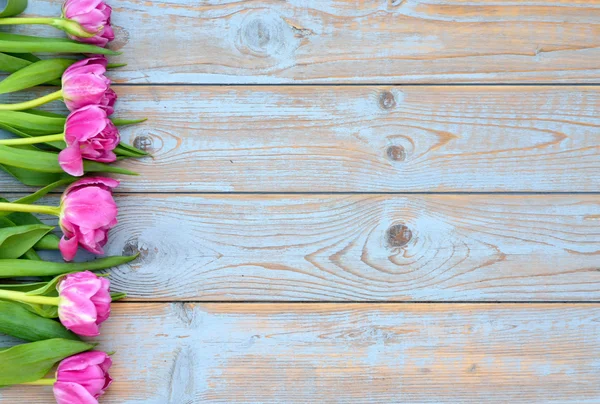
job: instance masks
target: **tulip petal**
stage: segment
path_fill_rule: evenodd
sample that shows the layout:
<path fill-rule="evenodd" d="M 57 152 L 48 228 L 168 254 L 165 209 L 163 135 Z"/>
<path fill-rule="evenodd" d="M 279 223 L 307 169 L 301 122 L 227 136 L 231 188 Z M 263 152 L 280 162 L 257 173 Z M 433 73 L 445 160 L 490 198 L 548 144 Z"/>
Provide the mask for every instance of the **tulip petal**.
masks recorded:
<path fill-rule="evenodd" d="M 82 370 L 91 365 L 103 365 L 108 364 L 108 367 L 103 370 L 107 371 L 112 364 L 112 359 L 105 352 L 97 351 L 89 351 L 66 358 L 62 361 L 57 369 L 57 373 L 63 370 L 73 371 L 76 370 Z"/>
<path fill-rule="evenodd" d="M 70 240 L 74 238 L 79 246 L 95 254 L 104 254 L 103 247 L 107 243 L 109 230 L 117 224 L 118 208 L 112 195 L 112 189 L 118 186 L 119 182 L 113 179 L 100 177 L 92 177 L 77 181 L 66 189 L 61 200 L 61 211 L 59 223 L 65 235 Z"/>
<path fill-rule="evenodd" d="M 104 177 L 87 177 L 82 179 L 81 179 L 67 187 L 63 195 L 68 196 L 72 192 L 80 188 L 90 186 L 98 186 L 107 190 L 117 188 L 120 182 L 116 179 Z"/>
<path fill-rule="evenodd" d="M 77 238 L 72 237 L 68 239 L 63 236 L 59 243 L 59 249 L 64 260 L 67 261 L 71 261 L 75 258 L 78 248 L 78 242 Z"/>
<path fill-rule="evenodd" d="M 82 176 L 84 173 L 83 161 L 79 147 L 67 147 L 59 153 L 58 157 L 58 161 L 61 168 L 67 173 L 73 176 Z"/>
<path fill-rule="evenodd" d="M 61 323 L 68 329 L 80 335 L 87 336 L 95 336 L 99 334 L 99 325 L 107 319 L 110 315 L 110 304 L 111 298 L 109 290 L 110 283 L 107 279 L 101 278 L 88 271 L 70 274 L 60 281 L 56 288 L 59 293 L 60 301 L 58 312 Z M 68 363 L 64 366 L 70 366 Z M 92 360 L 88 358 L 85 360 Z"/>
<path fill-rule="evenodd" d="M 103 394 L 113 381 L 108 372 L 112 364 L 112 360 L 105 352 L 95 351 L 91 351 L 75 355 L 65 359 L 59 364 L 56 373 L 57 381 L 54 387 L 63 392 L 59 392 L 59 397 L 67 399 L 74 397 L 73 399 L 81 399 L 87 397 L 80 388 L 72 386 L 75 385 L 80 386 L 92 397 L 96 399 Z M 72 393 L 73 388 L 77 393 Z M 71 401 L 64 401 L 65 404 Z M 74 401 L 78 403 L 81 401 Z"/>
<path fill-rule="evenodd" d="M 98 404 L 97 399 L 93 396 L 82 386 L 76 383 L 70 382 L 56 382 L 54 385 L 53 390 L 57 404 Z"/>
<path fill-rule="evenodd" d="M 114 39 L 114 34 L 110 24 L 110 20 L 112 8 L 100 0 L 67 0 L 63 7 L 63 13 L 65 17 L 71 19 L 80 23 L 85 30 L 91 33 L 96 33 L 92 38 L 82 38 L 69 34 L 70 38 L 81 42 L 93 44 L 100 46 L 104 46 L 110 41 Z"/>
<path fill-rule="evenodd" d="M 102 0 L 67 0 L 63 7 L 66 18 L 70 18 L 74 15 L 86 13 L 91 11 L 97 8 L 102 2 Z"/>
<path fill-rule="evenodd" d="M 64 203 L 62 218 L 81 228 L 92 229 L 99 229 L 112 223 L 117 215 L 118 209 L 110 192 L 96 187 L 87 187 L 71 193 L 68 200 Z"/>

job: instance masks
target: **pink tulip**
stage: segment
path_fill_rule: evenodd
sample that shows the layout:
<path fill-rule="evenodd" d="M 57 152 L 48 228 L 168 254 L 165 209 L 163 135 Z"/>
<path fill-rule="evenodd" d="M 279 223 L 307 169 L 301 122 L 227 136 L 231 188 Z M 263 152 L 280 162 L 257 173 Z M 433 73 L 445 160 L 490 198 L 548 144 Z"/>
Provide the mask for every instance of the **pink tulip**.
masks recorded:
<path fill-rule="evenodd" d="M 76 62 L 65 70 L 62 77 L 62 96 L 67 107 L 70 111 L 74 111 L 89 105 L 98 105 L 106 107 L 109 116 L 114 112 L 114 107 L 117 97 L 115 93 L 110 87 L 111 81 L 105 76 L 107 65 L 107 59 L 103 56 L 96 56 Z"/>
<path fill-rule="evenodd" d="M 108 373 L 108 371 L 112 364 L 112 360 L 106 353 L 98 351 L 91 351 L 75 355 L 65 359 L 59 364 L 56 374 L 56 381 L 53 388 L 55 398 L 58 404 L 97 404 L 99 398 L 112 383 L 112 379 Z"/>
<path fill-rule="evenodd" d="M 100 177 L 92 177 L 79 180 L 67 188 L 63 194 L 61 201 L 61 210 L 59 218 L 59 223 L 64 235 L 58 245 L 65 261 L 71 261 L 75 256 L 79 245 L 94 254 L 104 254 L 103 247 L 107 242 L 109 230 L 117 224 L 117 218 L 118 209 L 112 195 L 112 189 L 117 187 L 119 183 L 117 180 Z"/>
<path fill-rule="evenodd" d="M 73 176 L 82 176 L 84 172 L 83 159 L 108 163 L 116 161 L 117 157 L 113 151 L 120 144 L 120 137 L 118 129 L 108 118 L 105 108 L 95 105 L 89 105 L 70 114 L 66 120 L 64 137 L 67 147 L 59 153 L 58 160 L 64 171 Z"/>
<path fill-rule="evenodd" d="M 68 329 L 79 335 L 86 336 L 95 336 L 99 335 L 99 327 L 101 323 L 108 319 L 110 315 L 110 305 L 112 300 L 109 292 L 110 280 L 97 276 L 91 272 L 86 271 L 68 275 L 60 281 L 56 288 L 59 293 L 59 302 L 58 313 L 61 323 Z"/>
<path fill-rule="evenodd" d="M 112 8 L 100 0 L 66 0 L 63 6 L 63 16 L 80 24 L 85 31 L 91 34 L 96 34 L 92 37 L 86 38 L 68 34 L 71 39 L 103 47 L 110 41 L 114 40 L 114 33 L 110 23 Z"/>

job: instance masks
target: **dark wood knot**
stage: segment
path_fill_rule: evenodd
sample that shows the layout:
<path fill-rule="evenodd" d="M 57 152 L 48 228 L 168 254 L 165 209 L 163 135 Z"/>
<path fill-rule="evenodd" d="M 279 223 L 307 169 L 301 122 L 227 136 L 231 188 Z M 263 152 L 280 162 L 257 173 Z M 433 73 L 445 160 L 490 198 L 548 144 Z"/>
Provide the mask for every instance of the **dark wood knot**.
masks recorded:
<path fill-rule="evenodd" d="M 406 159 L 406 151 L 404 147 L 403 146 L 395 145 L 396 146 L 391 146 L 387 148 L 386 153 L 388 158 L 393 161 L 405 161 Z"/>
<path fill-rule="evenodd" d="M 154 258 L 158 251 L 158 248 L 149 248 L 149 246 L 139 242 L 139 241 L 135 236 L 126 242 L 121 254 L 126 255 L 134 255 L 139 253 L 138 258 L 130 263 L 130 267 L 136 269 L 140 267 L 145 264 L 149 264 Z"/>
<path fill-rule="evenodd" d="M 382 108 L 388 110 L 394 108 L 396 105 L 396 101 L 394 95 L 389 91 L 385 91 L 383 92 L 382 92 L 379 98 L 379 103 Z"/>
<path fill-rule="evenodd" d="M 140 135 L 142 136 L 136 136 L 134 139 L 133 143 L 134 147 L 144 151 L 149 152 L 153 150 L 153 141 L 152 137 L 144 135 Z"/>
<path fill-rule="evenodd" d="M 412 231 L 406 226 L 402 224 L 397 224 L 390 227 L 387 232 L 387 242 L 390 247 L 404 247 L 409 243 L 412 238 Z"/>

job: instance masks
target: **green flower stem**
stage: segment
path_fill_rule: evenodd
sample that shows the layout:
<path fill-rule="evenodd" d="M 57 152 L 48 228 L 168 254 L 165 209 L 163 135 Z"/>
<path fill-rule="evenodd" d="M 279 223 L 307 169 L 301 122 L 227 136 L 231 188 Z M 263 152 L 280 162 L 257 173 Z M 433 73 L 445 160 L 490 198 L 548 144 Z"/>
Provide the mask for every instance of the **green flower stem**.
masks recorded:
<path fill-rule="evenodd" d="M 60 297 L 51 297 L 45 296 L 29 295 L 25 292 L 21 292 L 17 291 L 0 289 L 0 299 L 15 301 L 25 303 L 37 304 L 55 306 L 59 306 L 60 302 Z"/>
<path fill-rule="evenodd" d="M 0 139 L 0 145 L 14 146 L 15 145 L 23 145 L 41 143 L 49 142 L 58 141 L 64 140 L 64 133 L 59 134 L 42 136 L 35 136 L 27 138 L 11 139 Z"/>
<path fill-rule="evenodd" d="M 0 104 L 0 110 L 21 111 L 31 109 L 62 98 L 62 89 L 52 93 L 33 100 L 28 101 L 20 103 L 10 104 Z"/>
<path fill-rule="evenodd" d="M 0 18 L 0 25 L 52 25 L 56 24 L 56 18 Z"/>
<path fill-rule="evenodd" d="M 0 211 L 13 212 L 36 213 L 47 214 L 56 216 L 60 216 L 60 207 L 47 206 L 35 205 L 24 204 L 12 203 L 0 202 Z"/>
<path fill-rule="evenodd" d="M 88 38 L 92 37 L 97 33 L 90 33 L 84 30 L 82 26 L 76 21 L 65 18 L 43 18 L 37 17 L 33 18 L 21 17 L 16 18 L 0 18 L 0 25 L 48 25 L 81 38 Z"/>
<path fill-rule="evenodd" d="M 36 381 L 28 382 L 24 383 L 20 383 L 17 385 L 29 385 L 48 386 L 52 386 L 57 381 L 56 379 L 48 378 L 43 378 Z"/>

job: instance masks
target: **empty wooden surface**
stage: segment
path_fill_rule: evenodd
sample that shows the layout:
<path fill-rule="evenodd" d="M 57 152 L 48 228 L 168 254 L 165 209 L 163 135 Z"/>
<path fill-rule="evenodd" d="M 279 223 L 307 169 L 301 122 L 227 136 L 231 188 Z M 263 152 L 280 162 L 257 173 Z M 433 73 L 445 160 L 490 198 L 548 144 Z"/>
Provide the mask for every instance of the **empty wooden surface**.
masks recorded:
<path fill-rule="evenodd" d="M 596 196 L 493 196 L 486 195 L 436 196 L 296 196 L 124 195 L 119 198 L 121 223 L 113 233 L 107 253 L 117 254 L 140 250 L 142 255 L 138 261 L 114 270 L 111 277 L 115 289 L 126 291 L 132 299 L 191 300 L 422 300 L 448 301 L 595 300 L 600 300 L 600 198 Z"/>
<path fill-rule="evenodd" d="M 122 165 L 143 174 L 139 177 L 123 177 L 121 191 L 140 192 L 461 192 L 597 192 L 600 185 L 600 87 L 520 86 L 403 86 L 360 86 L 192 87 L 119 86 L 118 115 L 125 118 L 151 118 L 148 123 L 123 129 L 123 140 L 147 149 L 154 157 L 128 162 Z M 22 188 L 17 182 L 4 175 L 0 177 L 0 188 L 17 191 Z M 33 97 L 30 93 L 21 95 L 22 99 Z"/>
<path fill-rule="evenodd" d="M 599 403 L 600 397 L 600 100 L 600 3 L 595 0 L 302 0 L 110 1 L 117 38 L 111 46 L 125 53 L 110 60 L 129 64 L 110 73 L 120 98 L 116 115 L 125 118 L 151 118 L 147 123 L 122 129 L 123 140 L 148 150 L 154 157 L 121 163 L 143 175 L 123 180 L 117 196 L 121 222 L 111 234 L 107 254 L 141 253 L 139 260 L 111 271 L 113 290 L 128 292 L 127 300 L 115 304 L 112 318 L 103 326 L 99 349 L 114 350 L 114 384 L 101 402 L 111 404 L 282 403 Z M 50 403 L 50 388 L 0 389 L 0 403 Z M 30 15 L 58 16 L 61 1 L 30 0 Z M 1 195 L 11 197 L 29 190 L 0 172 Z M 13 32 L 61 34 L 47 27 L 17 28 Z M 1 95 L 0 102 L 17 102 L 33 94 Z M 0 337 L 0 346 L 16 342 Z M 57 204 L 56 194 L 45 201 Z"/>
<path fill-rule="evenodd" d="M 224 195 L 127 194 L 116 196 L 120 209 L 120 224 L 113 230 L 106 252 L 112 256 L 140 251 L 141 257 L 132 263 L 113 270 L 111 276 L 113 289 L 127 292 L 131 300 L 289 301 L 531 301 L 600 300 L 600 196 L 589 195 Z"/>
<path fill-rule="evenodd" d="M 532 0 L 510 1 L 484 0 L 253 0 L 249 1 L 227 0 L 173 0 L 167 1 L 124 0 L 113 3 L 117 38 L 110 47 L 125 52 L 118 60 L 128 63 L 116 76 L 118 82 L 137 83 L 387 83 L 574 82 L 600 82 L 600 5 L 597 0 Z M 35 0 L 32 13 L 56 17 L 59 4 L 54 0 Z"/>
<path fill-rule="evenodd" d="M 115 382 L 101 402 L 106 404 L 263 403 L 305 403 L 310 402 L 351 403 L 488 403 L 599 403 L 600 309 L 597 305 L 527 304 L 155 304 L 117 304 L 100 340 L 102 348 L 115 351 L 113 373 Z M 3 390 L 3 403 L 49 403 L 49 387 Z"/>

